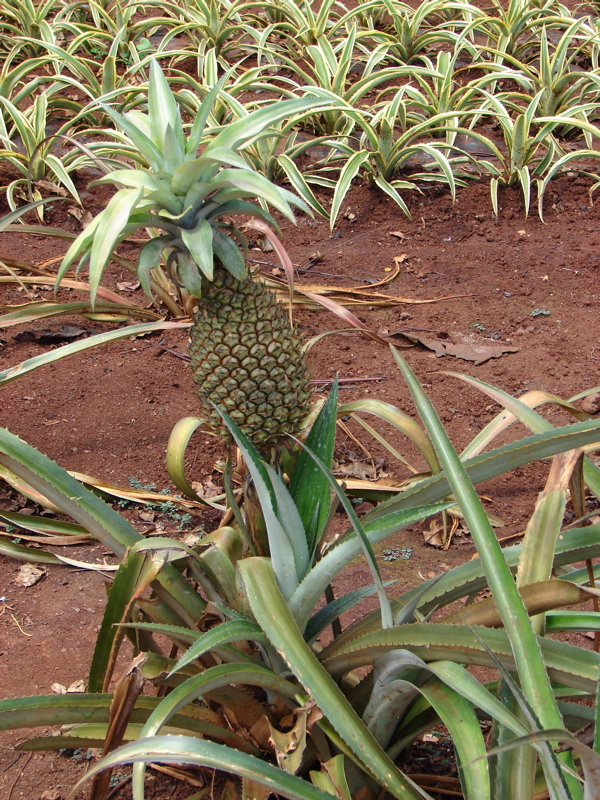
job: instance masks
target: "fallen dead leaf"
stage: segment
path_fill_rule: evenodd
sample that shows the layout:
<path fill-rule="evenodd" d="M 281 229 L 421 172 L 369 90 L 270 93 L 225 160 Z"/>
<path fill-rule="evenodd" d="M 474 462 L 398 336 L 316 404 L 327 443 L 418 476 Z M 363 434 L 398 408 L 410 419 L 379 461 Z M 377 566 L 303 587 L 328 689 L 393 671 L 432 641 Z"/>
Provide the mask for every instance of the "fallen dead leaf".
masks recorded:
<path fill-rule="evenodd" d="M 41 580 L 47 575 L 46 571 L 30 564 L 23 564 L 20 569 L 19 572 L 13 581 L 18 585 L 25 588 L 31 587 Z"/>
<path fill-rule="evenodd" d="M 192 482 L 192 488 L 197 492 L 199 496 L 210 499 L 223 493 L 223 489 L 214 484 L 211 479 L 208 479 L 203 482 Z"/>
<path fill-rule="evenodd" d="M 260 249 L 264 252 L 273 252 L 273 246 L 269 240 L 267 236 L 261 236 L 258 240 L 258 244 Z"/>
<path fill-rule="evenodd" d="M 355 460 L 347 464 L 340 464 L 334 461 L 333 466 L 333 474 L 340 477 L 354 478 L 372 481 L 389 477 L 389 473 L 382 471 L 381 468 L 384 464 L 383 460 L 365 461 Z"/>
<path fill-rule="evenodd" d="M 67 196 L 67 190 L 62 186 L 56 183 L 42 179 L 35 181 L 35 185 L 39 188 L 41 188 L 63 197 Z"/>
<path fill-rule="evenodd" d="M 390 231 L 389 234 L 390 235 L 399 239 L 403 241 L 407 239 L 408 237 L 403 232 L 398 230 L 399 231 Z"/>
<path fill-rule="evenodd" d="M 123 281 L 116 284 L 118 290 L 125 292 L 133 292 L 140 288 L 140 281 Z"/>
<path fill-rule="evenodd" d="M 363 480 L 375 480 L 375 471 L 371 465 L 365 462 L 356 462 L 350 464 L 340 465 L 334 470 L 333 474 L 337 476 L 357 478 Z"/>
<path fill-rule="evenodd" d="M 500 358 L 503 354 L 518 352 L 519 348 L 500 345 L 477 345 L 465 343 L 455 343 L 448 339 L 431 338 L 412 333 L 400 332 L 391 334 L 391 338 L 402 338 L 432 350 L 437 357 L 450 356 L 473 362 L 478 366 L 493 358 Z"/>
<path fill-rule="evenodd" d="M 12 338 L 18 342 L 23 342 L 34 341 L 43 344 L 50 344 L 73 340 L 89 331 L 72 326 L 67 326 L 59 330 L 42 329 L 21 331 Z"/>
<path fill-rule="evenodd" d="M 518 348 L 499 345 L 493 346 L 477 346 L 465 344 L 456 344 L 448 343 L 446 346 L 446 351 L 445 355 L 450 355 L 468 361 L 472 361 L 476 366 L 480 365 L 493 358 L 500 358 L 503 354 L 518 352 Z"/>
<path fill-rule="evenodd" d="M 423 531 L 424 543 L 430 546 L 438 548 L 442 548 L 444 543 L 442 538 L 443 530 L 442 526 L 432 521 L 430 525 L 430 528 Z"/>
<path fill-rule="evenodd" d="M 68 213 L 72 215 L 76 219 L 79 221 L 81 229 L 85 230 L 92 221 L 93 217 L 90 211 L 85 211 L 77 206 L 73 206 L 68 209 Z"/>
<path fill-rule="evenodd" d="M 189 547 L 193 547 L 200 542 L 202 537 L 198 534 L 193 532 L 187 535 L 182 539 L 183 543 Z"/>

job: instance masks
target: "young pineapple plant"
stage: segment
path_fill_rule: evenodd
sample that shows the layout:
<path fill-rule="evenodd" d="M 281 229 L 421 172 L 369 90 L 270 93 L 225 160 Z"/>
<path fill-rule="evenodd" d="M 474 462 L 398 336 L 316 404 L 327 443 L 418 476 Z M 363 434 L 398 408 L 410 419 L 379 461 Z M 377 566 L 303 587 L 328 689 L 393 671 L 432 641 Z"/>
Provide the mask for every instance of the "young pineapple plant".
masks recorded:
<path fill-rule="evenodd" d="M 94 302 L 102 273 L 119 243 L 138 229 L 150 230 L 151 237 L 139 253 L 138 276 L 144 292 L 152 296 L 152 277 L 164 256 L 170 280 L 195 299 L 194 323 L 190 335 L 191 367 L 209 423 L 224 436 L 229 436 L 214 405 L 224 409 L 261 451 L 277 444 L 285 432 L 295 433 L 308 408 L 308 376 L 299 338 L 275 296 L 249 274 L 242 251 L 247 247 L 245 238 L 230 218 L 239 215 L 252 216 L 277 229 L 276 222 L 266 210 L 268 204 L 293 221 L 292 205 L 309 211 L 302 200 L 252 170 L 238 152 L 268 132 L 270 125 L 318 106 L 314 98 L 300 98 L 265 107 L 225 127 L 200 149 L 210 111 L 223 83 L 216 85 L 206 97 L 186 136 L 178 104 L 157 62 L 151 63 L 147 114 L 137 110 L 123 114 L 104 108 L 131 141 L 148 167 L 120 168 L 97 181 L 121 186 L 110 202 L 73 243 L 60 266 L 58 281 L 78 259 L 80 267 L 89 263 L 89 283 Z"/>

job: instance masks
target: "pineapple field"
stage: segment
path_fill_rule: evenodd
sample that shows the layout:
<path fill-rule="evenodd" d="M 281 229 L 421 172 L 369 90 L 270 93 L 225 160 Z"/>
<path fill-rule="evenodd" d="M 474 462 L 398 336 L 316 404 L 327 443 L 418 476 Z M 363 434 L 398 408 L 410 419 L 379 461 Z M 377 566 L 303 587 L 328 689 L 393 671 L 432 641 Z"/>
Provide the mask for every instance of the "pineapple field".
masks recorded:
<path fill-rule="evenodd" d="M 234 1 L 0 0 L 0 796 L 1 800 L 266 798 L 270 795 L 302 800 L 463 797 L 467 800 L 586 800 L 600 795 L 600 731 L 597 706 L 600 666 L 600 353 L 598 344 L 600 27 L 597 4 L 535 0 Z"/>

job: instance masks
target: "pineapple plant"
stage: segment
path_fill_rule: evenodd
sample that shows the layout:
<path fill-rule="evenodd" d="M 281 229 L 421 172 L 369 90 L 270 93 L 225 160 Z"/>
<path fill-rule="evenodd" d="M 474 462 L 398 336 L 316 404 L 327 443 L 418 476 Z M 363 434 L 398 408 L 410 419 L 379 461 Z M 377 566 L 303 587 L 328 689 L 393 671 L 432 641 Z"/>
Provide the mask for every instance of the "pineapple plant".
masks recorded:
<path fill-rule="evenodd" d="M 208 423 L 225 438 L 229 434 L 214 406 L 223 408 L 257 447 L 264 451 L 278 443 L 285 432 L 295 432 L 308 409 L 308 376 L 300 339 L 274 295 L 248 272 L 243 254 L 248 242 L 231 218 L 240 215 L 253 216 L 276 230 L 277 224 L 266 208 L 270 205 L 293 222 L 293 206 L 309 212 L 304 202 L 290 191 L 277 186 L 250 168 L 239 151 L 269 132 L 270 125 L 323 104 L 312 98 L 300 98 L 264 107 L 224 127 L 203 147 L 203 138 L 209 115 L 223 82 L 211 89 L 186 135 L 177 101 L 157 62 L 151 62 L 147 113 L 137 110 L 122 114 L 105 108 L 148 165 L 115 170 L 96 182 L 120 187 L 106 207 L 72 243 L 59 269 L 58 282 L 73 264 L 89 265 L 90 291 L 94 302 L 102 274 L 118 244 L 136 230 L 145 229 L 152 235 L 139 254 L 138 277 L 145 292 L 152 296 L 152 277 L 164 256 L 168 275 L 175 286 L 183 288 L 195 307 L 190 339 L 191 366 Z"/>

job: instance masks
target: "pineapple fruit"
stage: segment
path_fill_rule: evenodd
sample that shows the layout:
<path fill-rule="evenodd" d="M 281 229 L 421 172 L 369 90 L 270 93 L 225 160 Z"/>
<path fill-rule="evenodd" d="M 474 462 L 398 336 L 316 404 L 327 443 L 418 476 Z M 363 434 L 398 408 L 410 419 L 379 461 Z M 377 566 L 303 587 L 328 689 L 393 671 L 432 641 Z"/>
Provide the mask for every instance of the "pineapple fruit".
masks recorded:
<path fill-rule="evenodd" d="M 223 268 L 218 268 L 198 310 L 191 330 L 189 351 L 194 379 L 212 426 L 227 438 L 228 432 L 219 415 L 210 404 L 214 403 L 226 411 L 259 450 L 274 445 L 288 432 L 295 433 L 308 410 L 309 391 L 307 370 L 301 352 L 301 343 L 281 305 L 264 285 L 251 279 L 238 280 Z"/>

